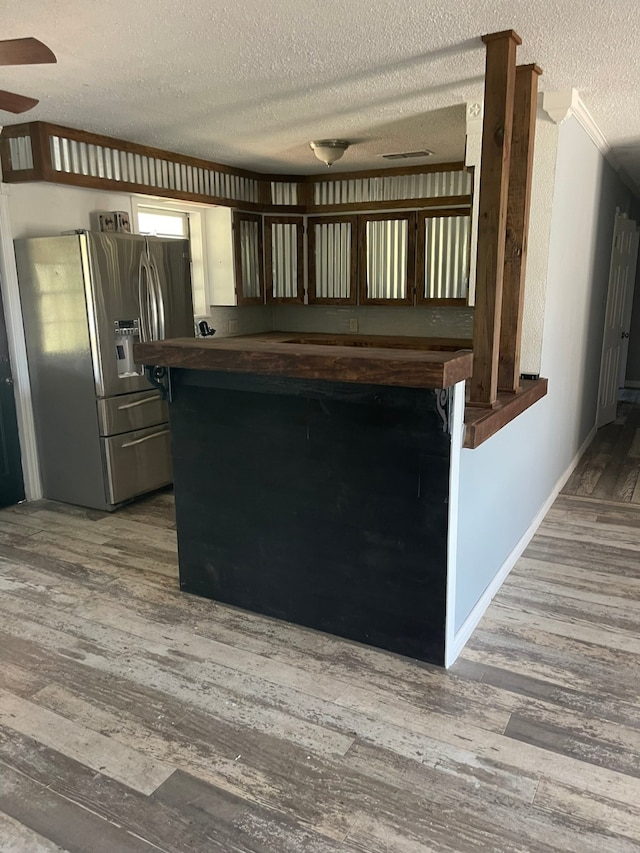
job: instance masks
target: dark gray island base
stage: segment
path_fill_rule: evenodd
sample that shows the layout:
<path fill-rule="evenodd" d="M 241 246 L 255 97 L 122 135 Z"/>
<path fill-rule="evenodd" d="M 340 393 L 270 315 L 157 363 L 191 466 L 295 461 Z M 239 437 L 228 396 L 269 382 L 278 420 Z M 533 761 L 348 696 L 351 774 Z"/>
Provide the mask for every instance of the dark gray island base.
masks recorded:
<path fill-rule="evenodd" d="M 446 428 L 447 390 L 332 381 L 172 367 L 170 419 L 175 488 L 181 589 L 195 594 L 437 664 L 444 664 L 450 436 Z"/>

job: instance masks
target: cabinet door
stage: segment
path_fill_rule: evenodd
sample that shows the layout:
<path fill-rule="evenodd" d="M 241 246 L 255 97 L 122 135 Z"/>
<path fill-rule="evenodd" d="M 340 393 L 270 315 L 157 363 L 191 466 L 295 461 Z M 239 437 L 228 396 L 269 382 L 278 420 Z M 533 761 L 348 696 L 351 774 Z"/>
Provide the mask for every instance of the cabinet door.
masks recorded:
<path fill-rule="evenodd" d="M 421 212 L 418 216 L 417 285 L 417 303 L 422 304 L 466 304 L 469 280 L 470 241 L 471 219 L 469 211 L 453 211 Z"/>
<path fill-rule="evenodd" d="M 240 213 L 234 213 L 234 238 L 236 291 L 238 305 L 253 304 L 262 304 L 264 300 L 263 234 L 262 217 L 256 214 Z"/>
<path fill-rule="evenodd" d="M 304 274 L 303 257 L 304 221 L 302 217 L 265 217 L 265 256 L 267 300 L 274 302 L 304 302 Z"/>
<path fill-rule="evenodd" d="M 392 214 L 368 214 L 360 217 L 360 304 L 406 305 L 414 303 L 415 277 L 415 239 L 416 221 L 414 213 L 396 213 Z"/>
<path fill-rule="evenodd" d="M 308 302 L 318 304 L 355 304 L 357 297 L 357 219 L 353 215 L 342 217 L 316 217 L 308 219 Z"/>

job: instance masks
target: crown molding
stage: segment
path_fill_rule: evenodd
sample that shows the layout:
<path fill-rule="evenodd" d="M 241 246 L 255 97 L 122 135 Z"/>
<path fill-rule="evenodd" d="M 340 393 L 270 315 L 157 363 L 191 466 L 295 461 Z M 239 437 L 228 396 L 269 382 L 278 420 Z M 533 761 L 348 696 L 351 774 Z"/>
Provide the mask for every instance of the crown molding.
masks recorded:
<path fill-rule="evenodd" d="M 616 155 L 576 90 L 572 89 L 542 93 L 541 102 L 542 108 L 555 124 L 560 124 L 573 115 L 598 149 L 617 173 L 620 179 L 634 195 L 640 196 L 640 188 L 622 166 Z"/>
<path fill-rule="evenodd" d="M 640 197 L 640 187 L 622 166 L 603 133 L 593 118 L 575 88 L 565 90 L 540 92 L 538 96 L 538 105 L 554 123 L 560 125 L 571 116 L 575 118 L 604 157 L 618 174 L 620 179 L 633 194 Z M 466 106 L 467 155 L 467 165 L 477 165 L 473 157 L 474 142 L 482 132 L 483 110 L 483 101 L 467 101 Z"/>
<path fill-rule="evenodd" d="M 561 124 L 571 113 L 572 107 L 578 96 L 575 89 L 555 91 L 546 91 L 541 93 L 542 99 L 542 107 L 555 124 Z"/>
<path fill-rule="evenodd" d="M 562 124 L 568 117 L 573 116 L 579 123 L 596 146 L 618 172 L 620 168 L 620 164 L 605 137 L 576 90 L 572 89 L 543 93 L 542 104 L 543 109 L 556 124 Z"/>

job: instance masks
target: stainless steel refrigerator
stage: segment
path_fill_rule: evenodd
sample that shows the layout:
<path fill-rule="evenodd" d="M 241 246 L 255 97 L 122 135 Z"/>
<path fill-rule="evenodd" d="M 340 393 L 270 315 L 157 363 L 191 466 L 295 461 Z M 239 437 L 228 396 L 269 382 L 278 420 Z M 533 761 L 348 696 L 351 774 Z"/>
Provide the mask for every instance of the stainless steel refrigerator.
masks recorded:
<path fill-rule="evenodd" d="M 80 232 L 66 236 L 16 240 L 15 245 L 39 454 L 45 498 L 106 510 L 172 482 L 167 405 L 145 376 L 143 367 L 133 361 L 133 342 L 194 335 L 188 242 L 135 235 Z"/>

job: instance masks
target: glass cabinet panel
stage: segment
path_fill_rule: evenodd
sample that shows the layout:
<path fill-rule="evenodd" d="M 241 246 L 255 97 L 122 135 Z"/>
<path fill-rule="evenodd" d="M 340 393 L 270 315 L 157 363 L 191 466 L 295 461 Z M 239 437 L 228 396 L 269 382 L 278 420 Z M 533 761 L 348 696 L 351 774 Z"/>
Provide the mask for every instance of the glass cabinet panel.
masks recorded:
<path fill-rule="evenodd" d="M 262 303 L 264 298 L 263 248 L 262 237 L 262 217 L 258 215 L 240 213 L 236 213 L 234 217 L 235 250 L 236 264 L 236 288 L 238 304 Z"/>
<path fill-rule="evenodd" d="M 421 213 L 419 221 L 419 270 L 418 302 L 437 300 L 442 301 L 466 301 L 468 290 L 470 250 L 470 215 L 455 212 L 439 214 Z"/>
<path fill-rule="evenodd" d="M 360 294 L 362 303 L 378 304 L 392 302 L 400 304 L 413 304 L 415 269 L 415 218 L 414 214 L 361 216 L 361 251 L 363 255 L 360 273 Z"/>
<path fill-rule="evenodd" d="M 302 302 L 304 298 L 303 251 L 303 238 L 304 230 L 302 217 L 265 217 L 266 245 L 265 265 L 267 274 L 267 300 L 281 302 Z"/>
<path fill-rule="evenodd" d="M 331 218 L 310 218 L 308 222 L 309 276 L 309 303 L 352 304 L 356 301 L 356 282 L 357 252 L 356 241 L 357 231 L 355 217 Z"/>

